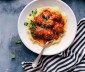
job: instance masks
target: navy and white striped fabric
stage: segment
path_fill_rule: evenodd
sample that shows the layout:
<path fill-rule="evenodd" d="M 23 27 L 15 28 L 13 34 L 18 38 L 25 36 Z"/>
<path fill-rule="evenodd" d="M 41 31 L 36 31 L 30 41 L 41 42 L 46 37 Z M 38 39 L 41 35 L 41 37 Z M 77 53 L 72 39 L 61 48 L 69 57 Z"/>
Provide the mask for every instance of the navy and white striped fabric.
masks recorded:
<path fill-rule="evenodd" d="M 42 56 L 40 60 L 39 64 L 37 68 L 32 68 L 32 62 L 22 62 L 22 66 L 25 72 L 85 72 L 85 19 L 82 19 L 78 24 L 77 29 L 77 33 L 75 38 L 71 46 L 64 51 L 56 55 L 52 56 Z"/>

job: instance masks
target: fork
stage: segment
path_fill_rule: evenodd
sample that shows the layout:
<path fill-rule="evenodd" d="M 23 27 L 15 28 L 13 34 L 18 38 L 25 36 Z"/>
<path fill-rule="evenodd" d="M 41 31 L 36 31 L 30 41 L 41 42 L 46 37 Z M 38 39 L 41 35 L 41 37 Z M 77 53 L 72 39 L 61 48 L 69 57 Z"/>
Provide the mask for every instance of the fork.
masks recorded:
<path fill-rule="evenodd" d="M 51 41 L 47 41 L 45 45 L 44 44 L 43 48 L 38 56 L 34 61 L 32 64 L 33 69 L 34 68 L 37 67 L 39 61 L 47 45 L 53 41 L 54 40 L 49 40 Z"/>

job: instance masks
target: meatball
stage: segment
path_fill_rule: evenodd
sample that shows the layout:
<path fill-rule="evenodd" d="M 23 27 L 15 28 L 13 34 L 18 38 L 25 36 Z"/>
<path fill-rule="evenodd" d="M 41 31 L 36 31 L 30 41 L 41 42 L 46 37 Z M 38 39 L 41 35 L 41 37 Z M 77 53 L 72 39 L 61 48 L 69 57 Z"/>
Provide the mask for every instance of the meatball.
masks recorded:
<path fill-rule="evenodd" d="M 38 26 L 37 26 L 35 30 L 35 34 L 39 37 L 42 37 L 44 34 L 44 29 Z"/>
<path fill-rule="evenodd" d="M 57 33 L 54 37 L 55 41 L 56 40 L 60 37 L 59 36 Z"/>
<path fill-rule="evenodd" d="M 63 33 L 64 31 L 62 24 L 57 23 L 57 25 L 56 23 L 53 29 L 55 31 L 58 33 Z"/>
<path fill-rule="evenodd" d="M 56 22 L 60 22 L 62 18 L 62 15 L 58 13 L 53 14 L 55 13 L 53 13 L 51 17 L 50 15 L 50 19 L 51 19 Z"/>
<path fill-rule="evenodd" d="M 44 32 L 44 38 L 48 40 L 50 39 L 54 39 L 53 38 L 54 35 L 52 30 L 50 29 L 45 29 Z"/>
<path fill-rule="evenodd" d="M 40 25 L 43 24 L 44 24 L 44 19 L 42 18 L 42 14 L 39 15 L 35 17 L 34 18 L 34 22 Z"/>
<path fill-rule="evenodd" d="M 59 22 L 55 22 L 54 26 L 55 25 L 56 25 L 60 27 L 63 27 L 64 25 L 64 24 L 60 22 L 59 24 Z"/>
<path fill-rule="evenodd" d="M 38 26 L 37 26 L 34 33 L 35 33 L 37 37 L 39 37 L 49 40 L 49 39 L 53 39 L 53 37 L 54 35 L 52 30 L 50 29 L 45 29 Z"/>
<path fill-rule="evenodd" d="M 47 9 L 43 11 L 43 14 L 47 14 L 45 15 L 49 16 L 51 15 L 51 12 Z"/>
<path fill-rule="evenodd" d="M 63 27 L 64 25 L 65 24 L 63 18 L 60 23 Z"/>
<path fill-rule="evenodd" d="M 54 24 L 53 20 L 50 20 L 50 19 L 46 21 L 45 26 L 46 27 L 53 27 L 54 25 Z"/>

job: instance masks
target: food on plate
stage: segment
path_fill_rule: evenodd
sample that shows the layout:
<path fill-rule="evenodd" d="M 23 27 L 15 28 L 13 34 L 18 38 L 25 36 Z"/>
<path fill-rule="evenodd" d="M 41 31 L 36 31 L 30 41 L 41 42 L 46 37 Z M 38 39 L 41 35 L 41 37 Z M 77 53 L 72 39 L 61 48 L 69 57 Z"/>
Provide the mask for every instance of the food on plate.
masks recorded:
<path fill-rule="evenodd" d="M 29 36 L 33 43 L 37 43 L 42 46 L 44 46 L 45 45 L 47 41 L 54 40 L 48 45 L 56 44 L 54 43 L 58 43 L 62 40 L 61 39 L 65 33 L 66 29 L 66 21 L 67 21 L 65 13 L 61 11 L 58 7 L 47 6 L 45 7 L 41 7 L 34 10 L 27 16 L 27 19 L 25 23 L 24 24 L 26 27 L 28 32 L 28 36 Z"/>

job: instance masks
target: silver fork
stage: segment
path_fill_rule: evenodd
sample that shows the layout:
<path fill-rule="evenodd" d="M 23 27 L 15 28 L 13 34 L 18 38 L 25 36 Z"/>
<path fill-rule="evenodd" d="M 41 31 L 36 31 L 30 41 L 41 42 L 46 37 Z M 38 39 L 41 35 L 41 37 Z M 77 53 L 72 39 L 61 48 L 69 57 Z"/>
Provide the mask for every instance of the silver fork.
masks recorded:
<path fill-rule="evenodd" d="M 51 41 L 47 41 L 45 45 L 44 44 L 43 48 L 38 56 L 34 61 L 32 64 L 33 69 L 34 68 L 37 67 L 39 61 L 47 45 L 53 41 L 54 40 L 49 40 Z"/>

